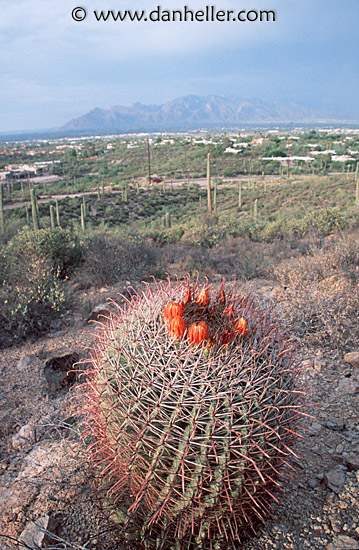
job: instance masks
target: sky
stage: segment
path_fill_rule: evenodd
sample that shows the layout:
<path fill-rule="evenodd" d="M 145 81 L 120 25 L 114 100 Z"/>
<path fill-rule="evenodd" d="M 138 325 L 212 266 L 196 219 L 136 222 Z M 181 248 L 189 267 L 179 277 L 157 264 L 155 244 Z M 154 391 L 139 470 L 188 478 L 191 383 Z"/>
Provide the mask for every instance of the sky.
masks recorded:
<path fill-rule="evenodd" d="M 96 107 L 107 108 L 114 105 L 129 105 L 133 103 L 158 104 L 186 95 L 228 95 L 251 99 L 290 101 L 348 116 L 359 121 L 359 0 L 222 0 L 213 1 L 216 10 L 251 11 L 251 17 L 262 10 L 275 11 L 275 21 L 207 22 L 97 21 L 94 13 L 131 9 L 146 10 L 146 15 L 160 6 L 161 11 L 183 9 L 186 4 L 193 12 L 206 9 L 204 0 L 45 0 L 0 0 L 0 132 L 41 129 L 58 127 Z M 76 22 L 73 17 L 83 14 L 77 7 L 86 9 L 86 19 Z"/>

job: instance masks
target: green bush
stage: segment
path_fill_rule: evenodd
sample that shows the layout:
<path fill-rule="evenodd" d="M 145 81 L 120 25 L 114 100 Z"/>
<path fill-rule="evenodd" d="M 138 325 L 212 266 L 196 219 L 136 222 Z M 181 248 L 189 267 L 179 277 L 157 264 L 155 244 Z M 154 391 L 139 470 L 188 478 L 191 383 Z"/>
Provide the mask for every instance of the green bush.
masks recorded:
<path fill-rule="evenodd" d="M 335 209 L 331 208 L 322 208 L 315 213 L 315 226 L 320 236 L 326 236 L 335 230 L 340 229 L 344 227 L 345 223 L 342 213 Z"/>
<path fill-rule="evenodd" d="M 68 230 L 60 228 L 53 229 L 47 228 L 36 232 L 26 229 L 18 233 L 8 244 L 5 250 L 5 254 L 8 260 L 9 265 L 18 266 L 21 270 L 23 263 L 35 258 L 42 258 L 48 260 L 52 271 L 60 278 L 65 278 L 83 261 L 83 250 L 78 238 L 74 233 Z"/>
<path fill-rule="evenodd" d="M 67 298 L 62 283 L 52 268 L 51 264 L 44 259 L 39 258 L 27 263 L 22 272 L 11 285 L 3 287 L 0 297 L 1 312 L 0 319 L 0 345 L 11 343 L 12 339 L 21 339 L 31 336 L 37 336 L 51 329 L 53 325 L 67 311 Z"/>

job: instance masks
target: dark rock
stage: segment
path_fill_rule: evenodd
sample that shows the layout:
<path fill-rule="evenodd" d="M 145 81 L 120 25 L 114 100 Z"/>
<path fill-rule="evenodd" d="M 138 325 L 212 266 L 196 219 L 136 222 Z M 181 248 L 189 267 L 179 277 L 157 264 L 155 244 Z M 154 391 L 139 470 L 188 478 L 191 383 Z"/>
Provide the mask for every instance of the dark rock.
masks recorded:
<path fill-rule="evenodd" d="M 308 480 L 308 486 L 313 489 L 319 486 L 319 483 L 317 479 L 313 478 L 312 478 Z"/>
<path fill-rule="evenodd" d="M 73 430 L 74 430 L 74 426 L 75 426 L 78 419 L 78 418 L 74 416 L 70 416 L 63 420 L 62 424 L 60 425 L 60 429 L 66 431 L 64 432 L 69 432 Z"/>
<path fill-rule="evenodd" d="M 318 436 L 322 429 L 322 425 L 319 422 L 315 421 L 311 424 L 311 425 L 309 429 L 309 435 L 312 436 Z"/>
<path fill-rule="evenodd" d="M 47 382 L 50 393 L 55 393 L 64 389 L 66 389 L 73 385 L 76 379 L 76 374 L 73 369 L 73 365 L 80 359 L 77 353 L 70 353 L 48 359 L 46 362 L 44 369 L 44 375 Z"/>
<path fill-rule="evenodd" d="M 62 323 L 63 322 L 59 319 L 55 320 L 50 323 L 51 330 L 55 330 L 59 329 Z"/>
<path fill-rule="evenodd" d="M 343 430 L 345 426 L 343 418 L 338 418 L 332 417 L 325 423 L 326 427 L 334 431 L 339 431 Z"/>
<path fill-rule="evenodd" d="M 335 493 L 339 494 L 345 483 L 346 479 L 345 471 L 343 471 L 343 467 L 340 466 L 333 469 L 326 473 L 324 477 L 328 487 Z"/>
<path fill-rule="evenodd" d="M 353 452 L 349 452 L 351 453 L 346 454 L 345 459 L 345 464 L 352 470 L 359 470 L 359 455 Z"/>
<path fill-rule="evenodd" d="M 54 513 L 54 515 L 50 516 L 46 533 L 46 534 L 43 541 L 43 543 L 46 549 L 48 546 L 54 546 L 55 543 L 58 542 L 57 537 L 60 533 L 61 528 L 61 524 L 58 518 L 56 518 Z"/>

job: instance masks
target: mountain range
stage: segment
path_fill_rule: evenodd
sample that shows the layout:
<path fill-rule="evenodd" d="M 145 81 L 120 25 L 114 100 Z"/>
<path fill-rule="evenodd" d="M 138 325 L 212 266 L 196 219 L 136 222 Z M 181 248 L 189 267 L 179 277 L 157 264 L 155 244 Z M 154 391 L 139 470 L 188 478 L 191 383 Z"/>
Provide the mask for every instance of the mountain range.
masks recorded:
<path fill-rule="evenodd" d="M 169 101 L 161 105 L 144 105 L 140 103 L 135 103 L 129 106 L 114 106 L 108 109 L 96 108 L 84 115 L 74 119 L 57 130 L 67 132 L 137 132 L 146 131 L 185 130 L 214 127 L 235 126 L 244 124 L 299 123 L 320 123 L 350 120 L 345 116 L 322 111 L 292 102 L 284 102 L 244 99 L 236 97 L 216 96 L 202 96 L 190 95 Z"/>

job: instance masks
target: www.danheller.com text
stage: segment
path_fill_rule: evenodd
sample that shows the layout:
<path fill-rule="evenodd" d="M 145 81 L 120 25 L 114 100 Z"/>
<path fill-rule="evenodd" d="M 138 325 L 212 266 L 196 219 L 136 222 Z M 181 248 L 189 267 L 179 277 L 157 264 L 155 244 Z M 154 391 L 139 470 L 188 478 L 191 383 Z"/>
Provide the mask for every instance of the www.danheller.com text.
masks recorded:
<path fill-rule="evenodd" d="M 149 11 L 140 9 L 118 10 L 93 10 L 92 14 L 96 21 L 101 22 L 113 21 L 116 22 L 275 22 L 278 18 L 275 10 L 258 10 L 254 9 L 248 10 L 230 10 L 218 9 L 213 5 L 207 5 L 200 9 L 195 10 L 186 5 L 179 9 L 168 10 L 159 5 Z M 72 16 L 75 21 L 84 21 L 88 15 L 86 9 L 79 6 L 72 11 Z"/>

